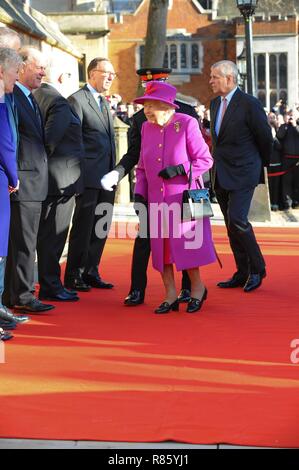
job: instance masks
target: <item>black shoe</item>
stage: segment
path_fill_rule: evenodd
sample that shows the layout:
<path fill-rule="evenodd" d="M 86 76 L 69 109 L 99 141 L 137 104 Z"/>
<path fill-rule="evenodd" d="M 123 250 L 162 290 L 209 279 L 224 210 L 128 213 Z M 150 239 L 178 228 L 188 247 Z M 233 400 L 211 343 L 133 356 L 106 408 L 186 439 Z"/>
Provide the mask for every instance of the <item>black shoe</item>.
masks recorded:
<path fill-rule="evenodd" d="M 73 291 L 88 292 L 91 290 L 91 286 L 85 283 L 82 277 L 79 277 L 75 278 L 65 279 L 65 287 L 71 292 Z"/>
<path fill-rule="evenodd" d="M 245 283 L 246 285 L 247 278 L 245 278 L 242 276 L 237 272 L 232 276 L 232 278 L 227 281 L 223 281 L 218 283 L 217 286 L 221 288 L 229 288 L 244 287 Z"/>
<path fill-rule="evenodd" d="M 166 301 L 161 304 L 155 311 L 155 313 L 160 314 L 168 313 L 170 311 L 179 311 L 179 302 L 177 298 L 173 303 L 170 304 L 167 302 Z"/>
<path fill-rule="evenodd" d="M 207 298 L 207 294 L 208 292 L 206 288 L 205 289 L 201 299 L 194 298 L 192 297 L 189 302 L 187 307 L 186 312 L 190 313 L 194 313 L 199 310 L 201 309 L 203 303 Z"/>
<path fill-rule="evenodd" d="M 13 338 L 13 335 L 12 335 L 6 331 L 1 328 L 0 329 L 0 340 L 2 341 L 6 341 Z"/>
<path fill-rule="evenodd" d="M 95 276 L 86 274 L 85 273 L 82 277 L 85 282 L 89 285 L 94 288 L 109 289 L 113 288 L 114 286 L 113 284 L 109 283 L 107 283 L 100 278 L 100 276 L 96 275 Z"/>
<path fill-rule="evenodd" d="M 253 290 L 257 289 L 262 283 L 263 278 L 267 277 L 266 276 L 266 272 L 264 269 L 262 272 L 258 273 L 252 273 L 250 274 L 244 287 L 244 292 L 250 292 Z"/>
<path fill-rule="evenodd" d="M 5 330 L 12 330 L 16 329 L 17 325 L 16 323 L 12 321 L 11 322 L 5 321 L 1 321 L 0 319 L 0 328 L 3 328 Z"/>
<path fill-rule="evenodd" d="M 125 298 L 124 303 L 127 306 L 134 306 L 139 305 L 144 303 L 144 293 L 143 293 L 139 290 L 132 290 L 129 295 Z"/>
<path fill-rule="evenodd" d="M 37 299 L 33 298 L 29 303 L 22 305 L 15 305 L 14 308 L 18 310 L 26 311 L 30 312 L 35 313 L 43 312 L 51 310 L 55 308 L 53 305 L 45 304 L 44 304 Z"/>
<path fill-rule="evenodd" d="M 0 309 L 0 321 L 3 320 L 6 322 L 13 322 L 17 324 L 20 323 L 24 323 L 29 321 L 30 320 L 28 316 L 15 315 L 6 308 L 7 307 L 2 306 Z"/>
<path fill-rule="evenodd" d="M 39 299 L 42 300 L 66 302 L 71 302 L 78 301 L 79 299 L 78 295 L 76 293 L 72 293 L 66 289 L 62 289 L 61 291 L 55 294 L 47 294 L 40 292 L 39 295 Z"/>
<path fill-rule="evenodd" d="M 191 295 L 190 290 L 186 289 L 182 289 L 178 297 L 178 302 L 181 303 L 189 302 Z"/>

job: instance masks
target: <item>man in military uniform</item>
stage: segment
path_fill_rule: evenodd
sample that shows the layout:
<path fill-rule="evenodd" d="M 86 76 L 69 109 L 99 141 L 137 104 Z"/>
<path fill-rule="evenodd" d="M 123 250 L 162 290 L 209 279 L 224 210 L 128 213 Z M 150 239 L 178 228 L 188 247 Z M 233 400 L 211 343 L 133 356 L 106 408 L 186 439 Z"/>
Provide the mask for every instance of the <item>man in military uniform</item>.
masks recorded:
<path fill-rule="evenodd" d="M 112 191 L 114 186 L 137 165 L 139 159 L 141 146 L 141 128 L 146 119 L 143 109 L 133 115 L 127 154 L 126 152 L 114 170 L 108 173 L 102 178 L 101 183 L 104 189 Z M 129 293 L 124 302 L 128 306 L 135 306 L 143 303 L 147 281 L 147 268 L 151 250 L 149 237 L 145 238 L 138 235 L 135 240 L 133 254 L 131 273 L 131 287 Z M 136 71 L 139 76 L 144 87 L 148 81 L 166 81 L 171 73 L 171 69 L 163 68 L 143 68 Z M 188 302 L 190 298 L 191 285 L 187 272 L 183 271 L 182 282 L 182 289 L 178 298 L 180 302 Z M 193 107 L 180 101 L 175 101 L 179 108 L 176 112 L 182 113 L 190 115 L 198 120 L 198 115 Z M 135 195 L 135 202 L 141 204 L 146 202 L 140 195 Z"/>

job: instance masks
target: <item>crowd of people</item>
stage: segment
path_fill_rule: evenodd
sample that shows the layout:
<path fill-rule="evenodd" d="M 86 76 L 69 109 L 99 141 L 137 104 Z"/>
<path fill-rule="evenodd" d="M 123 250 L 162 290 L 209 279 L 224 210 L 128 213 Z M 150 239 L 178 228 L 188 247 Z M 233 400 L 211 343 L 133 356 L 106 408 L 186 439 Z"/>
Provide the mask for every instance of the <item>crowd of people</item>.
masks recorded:
<path fill-rule="evenodd" d="M 174 223 L 167 209 L 159 222 L 153 211 L 154 204 L 164 203 L 167 208 L 174 202 L 180 205 L 183 192 L 198 185 L 212 187 L 223 214 L 237 269 L 230 279 L 219 283 L 220 288 L 242 287 L 245 293 L 257 289 L 266 275 L 265 262 L 248 219 L 248 213 L 254 190 L 263 177 L 263 167 L 274 163 L 272 149 L 274 136 L 260 101 L 238 89 L 238 68 L 232 61 L 219 61 L 211 67 L 210 85 L 217 98 L 211 102 L 210 114 L 201 108 L 200 118 L 194 107 L 176 99 L 176 88 L 168 84 L 169 69 L 141 69 L 137 71 L 145 88 L 144 96 L 138 98 L 125 109 L 117 95 L 108 95 L 116 73 L 110 59 L 97 57 L 87 67 L 87 83 L 66 99 L 61 92 L 63 82 L 70 77 L 63 67 L 34 47 L 22 47 L 18 33 L 5 27 L 0 27 L 0 218 L 0 339 L 5 340 L 12 338 L 10 331 L 30 319 L 29 314 L 41 314 L 55 308 L 54 302 L 78 302 L 80 291 L 87 292 L 93 289 L 112 289 L 114 285 L 101 279 L 100 264 L 112 219 L 116 185 L 137 165 L 134 201 L 137 209 L 144 206 L 148 222 L 146 236 L 136 236 L 133 253 L 130 291 L 124 302 L 127 307 L 143 304 L 147 282 L 147 265 L 152 250 L 153 265 L 161 274 L 165 289 L 165 299 L 154 312 L 160 315 L 179 308 L 180 304 L 187 303 L 187 312 L 192 313 L 199 311 L 207 297 L 207 289 L 200 276 L 199 267 L 217 260 L 209 219 L 205 217 L 194 220 L 176 222 L 177 236 L 172 229 L 165 235 L 163 231 L 165 224 Z M 130 126 L 127 152 L 117 164 L 113 120 L 115 114 Z M 294 163 L 294 128 L 289 119 L 277 132 L 276 141 L 289 143 L 282 146 L 284 158 Z M 199 225 L 202 238 L 200 247 L 187 248 L 186 243 Z M 64 281 L 61 277 L 60 260 L 69 233 L 68 250 Z M 182 274 L 181 292 L 177 296 L 173 273 L 174 265 Z M 35 285 L 35 265 L 37 255 L 39 291 L 37 299 Z M 295 200 L 293 194 L 288 194 L 293 205 Z M 286 188 L 293 187 L 289 179 Z"/>

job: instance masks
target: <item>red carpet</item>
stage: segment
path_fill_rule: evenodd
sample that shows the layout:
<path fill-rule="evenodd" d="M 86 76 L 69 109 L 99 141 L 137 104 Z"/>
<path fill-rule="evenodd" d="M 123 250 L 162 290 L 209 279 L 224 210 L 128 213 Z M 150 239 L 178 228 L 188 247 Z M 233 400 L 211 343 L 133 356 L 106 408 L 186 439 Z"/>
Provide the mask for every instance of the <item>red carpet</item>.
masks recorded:
<path fill-rule="evenodd" d="M 299 446 L 299 364 L 291 364 L 291 341 L 299 337 L 299 296 L 298 289 L 299 229 L 256 229 L 267 262 L 268 276 L 259 290 L 246 295 L 241 289 L 224 291 L 216 287 L 216 282 L 229 277 L 234 268 L 223 227 L 214 227 L 215 240 L 225 268 L 221 271 L 216 264 L 202 269 L 202 275 L 209 290 L 208 299 L 200 313 L 193 315 L 187 314 L 183 305 L 179 312 L 163 316 L 154 315 L 153 310 L 163 299 L 163 290 L 159 274 L 150 269 L 146 305 L 135 308 L 123 307 L 122 302 L 129 286 L 132 241 L 108 240 L 102 271 L 103 278 L 116 283 L 112 291 L 95 291 L 82 295 L 78 304 L 59 305 L 47 315 L 33 317 L 31 322 L 18 328 L 14 340 L 6 343 L 6 364 L 0 364 L 0 437 L 75 440 L 136 441 L 142 442 L 172 440 L 193 443 L 226 443 L 243 445 L 289 447 Z"/>

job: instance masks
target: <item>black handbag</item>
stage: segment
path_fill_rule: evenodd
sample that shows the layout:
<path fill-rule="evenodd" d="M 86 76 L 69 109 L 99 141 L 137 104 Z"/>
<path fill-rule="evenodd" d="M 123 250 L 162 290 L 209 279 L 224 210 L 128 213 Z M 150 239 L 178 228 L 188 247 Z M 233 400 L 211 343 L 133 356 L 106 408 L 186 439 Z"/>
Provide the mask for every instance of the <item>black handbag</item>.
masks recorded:
<path fill-rule="evenodd" d="M 182 220 L 186 221 L 202 219 L 206 217 L 212 217 L 214 216 L 212 207 L 210 202 L 209 195 L 209 190 L 206 188 L 201 188 L 197 179 L 196 181 L 198 188 L 194 189 L 190 189 L 192 181 L 192 165 L 190 162 L 190 169 L 188 185 L 188 189 L 183 191 L 182 208 Z"/>

